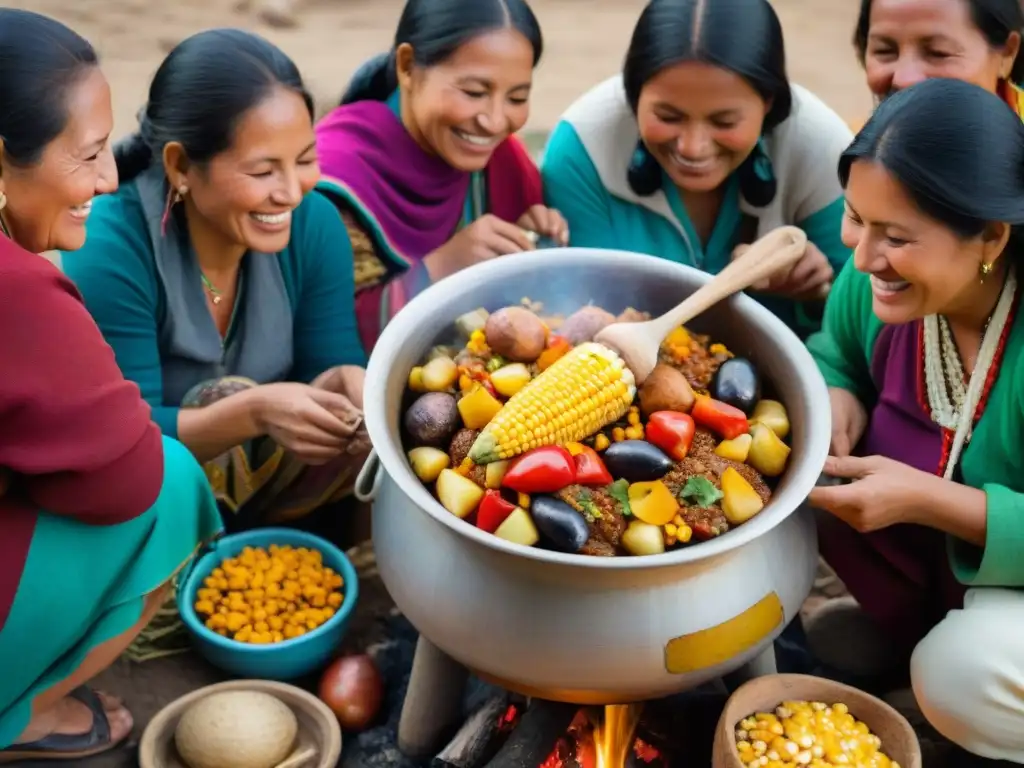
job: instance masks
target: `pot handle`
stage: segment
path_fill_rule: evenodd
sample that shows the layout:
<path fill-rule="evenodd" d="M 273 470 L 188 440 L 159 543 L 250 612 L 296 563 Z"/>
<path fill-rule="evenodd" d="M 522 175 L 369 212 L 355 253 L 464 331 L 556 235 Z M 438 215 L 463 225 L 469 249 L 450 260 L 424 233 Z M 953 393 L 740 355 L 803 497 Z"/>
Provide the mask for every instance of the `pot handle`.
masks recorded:
<path fill-rule="evenodd" d="M 384 471 L 375 451 L 372 448 L 357 477 L 354 489 L 354 494 L 358 500 L 368 503 L 374 501 L 383 480 Z"/>

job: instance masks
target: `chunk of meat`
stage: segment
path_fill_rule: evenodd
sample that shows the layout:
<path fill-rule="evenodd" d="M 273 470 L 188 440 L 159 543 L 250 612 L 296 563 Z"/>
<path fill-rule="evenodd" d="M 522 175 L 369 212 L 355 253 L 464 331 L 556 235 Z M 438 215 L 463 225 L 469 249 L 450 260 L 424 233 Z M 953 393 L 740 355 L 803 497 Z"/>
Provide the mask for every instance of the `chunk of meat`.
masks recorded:
<path fill-rule="evenodd" d="M 452 468 L 457 470 L 467 456 L 479 433 L 479 431 L 463 428 L 456 432 L 450 442 L 448 452 Z M 482 487 L 485 485 L 486 475 L 485 466 L 475 465 L 470 472 L 468 477 Z"/>
<path fill-rule="evenodd" d="M 664 348 L 660 350 L 659 361 L 677 369 L 685 376 L 694 389 L 707 390 L 714 375 L 720 365 L 728 358 L 728 354 L 715 354 L 710 351 L 710 337 L 703 334 L 690 333 L 691 342 L 689 355 L 682 359 L 678 359 L 668 350 Z"/>
<path fill-rule="evenodd" d="M 686 458 L 676 464 L 663 480 L 677 497 L 690 477 L 699 476 L 705 478 L 721 490 L 721 476 L 727 467 L 732 467 L 751 484 L 763 502 L 767 503 L 771 495 L 771 490 L 758 472 L 748 465 L 718 456 L 714 452 L 717 442 L 715 437 L 708 431 L 699 429 L 696 433 L 689 453 Z M 680 514 L 698 540 L 705 540 L 722 534 L 729 530 L 730 526 L 719 503 L 704 507 L 686 504 L 681 500 Z"/>
<path fill-rule="evenodd" d="M 605 542 L 614 551 L 618 547 L 627 524 L 620 504 L 602 488 L 590 488 L 579 485 L 572 485 L 558 493 L 558 497 L 582 513 L 586 519 L 591 533 L 591 538 L 588 547 L 592 542 L 597 549 L 602 549 L 597 542 Z"/>

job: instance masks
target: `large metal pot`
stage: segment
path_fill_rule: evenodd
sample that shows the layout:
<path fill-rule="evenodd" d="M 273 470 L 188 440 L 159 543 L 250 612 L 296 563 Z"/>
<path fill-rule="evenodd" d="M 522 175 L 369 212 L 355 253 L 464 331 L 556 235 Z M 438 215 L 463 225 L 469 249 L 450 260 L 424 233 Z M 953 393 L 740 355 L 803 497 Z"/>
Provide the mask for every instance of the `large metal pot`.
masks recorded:
<path fill-rule="evenodd" d="M 476 529 L 447 512 L 411 472 L 400 439 L 400 406 L 408 372 L 432 345 L 453 339 L 455 317 L 481 306 L 493 310 L 527 298 L 544 303 L 545 311 L 568 313 L 591 301 L 616 313 L 630 306 L 660 315 L 709 279 L 705 273 L 664 260 L 625 252 L 569 248 L 506 257 L 472 267 L 442 281 L 411 301 L 387 326 L 369 361 L 365 392 L 365 418 L 378 460 L 369 462 L 360 480 L 363 497 L 374 497 L 373 538 L 380 573 L 397 606 L 434 645 L 481 676 L 516 691 L 577 703 L 613 703 L 654 698 L 687 689 L 737 669 L 763 652 L 799 610 L 812 585 L 817 559 L 814 525 L 803 503 L 822 470 L 830 439 L 829 400 L 825 384 L 803 343 L 781 322 L 750 297 L 737 296 L 707 312 L 692 325 L 754 360 L 790 410 L 793 449 L 790 465 L 770 504 L 755 519 L 711 542 L 657 556 L 605 558 L 570 555 L 513 545 Z"/>

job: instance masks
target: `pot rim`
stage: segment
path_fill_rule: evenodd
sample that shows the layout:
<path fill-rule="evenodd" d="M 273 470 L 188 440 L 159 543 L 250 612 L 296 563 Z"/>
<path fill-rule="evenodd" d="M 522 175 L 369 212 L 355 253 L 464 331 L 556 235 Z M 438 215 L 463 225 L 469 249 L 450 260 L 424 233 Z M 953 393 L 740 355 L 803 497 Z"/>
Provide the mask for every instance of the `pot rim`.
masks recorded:
<path fill-rule="evenodd" d="M 808 409 L 823 411 L 807 420 L 805 458 L 802 464 L 787 471 L 785 488 L 773 496 L 766 508 L 751 520 L 717 538 L 693 546 L 644 557 L 598 557 L 558 552 L 511 543 L 481 530 L 448 512 L 414 475 L 398 438 L 390 435 L 389 418 L 398 416 L 387 412 L 386 384 L 375 386 L 371 382 L 387 382 L 392 375 L 394 360 L 406 340 L 421 324 L 426 309 L 447 302 L 452 295 L 469 295 L 477 284 L 499 282 L 525 271 L 559 268 L 585 268 L 600 264 L 618 271 L 639 270 L 674 283 L 682 273 L 699 285 L 708 282 L 712 276 L 699 270 L 658 257 L 618 250 L 568 247 L 515 254 L 473 265 L 429 287 L 406 304 L 384 329 L 375 346 L 367 366 L 364 411 L 365 423 L 380 466 L 417 508 L 469 541 L 497 552 L 555 565 L 616 570 L 654 569 L 690 564 L 711 559 L 739 548 L 772 530 L 803 504 L 821 474 L 831 440 L 831 424 L 828 389 L 804 343 L 774 314 L 744 293 L 727 300 L 747 324 L 765 327 L 770 334 L 782 338 L 793 369 L 817 373 L 798 377 Z"/>

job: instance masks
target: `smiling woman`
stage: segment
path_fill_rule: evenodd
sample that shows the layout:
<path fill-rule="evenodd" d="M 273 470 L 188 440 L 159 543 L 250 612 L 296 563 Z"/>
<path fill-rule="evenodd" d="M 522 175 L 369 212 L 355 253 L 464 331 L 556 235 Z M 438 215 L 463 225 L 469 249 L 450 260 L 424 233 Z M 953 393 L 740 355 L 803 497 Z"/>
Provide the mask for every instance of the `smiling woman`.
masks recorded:
<path fill-rule="evenodd" d="M 317 144 L 325 176 L 319 187 L 336 202 L 353 241 L 360 334 L 368 350 L 385 324 L 406 302 L 428 285 L 476 262 L 535 248 L 525 229 L 564 245 L 568 236 L 561 214 L 542 205 L 539 174 L 525 149 L 514 136 L 528 118 L 532 74 L 542 52 L 542 37 L 536 18 L 524 0 L 408 0 L 399 22 L 392 50 L 367 62 L 355 75 L 339 106 L 317 126 Z"/>
<path fill-rule="evenodd" d="M 177 441 L 161 436 L 135 386 L 123 377 L 111 352 L 70 281 L 36 251 L 81 246 L 92 197 L 115 190 L 117 175 L 107 139 L 112 124 L 109 91 L 91 45 L 63 24 L 34 13 L 0 7 L 0 328 L 0 587 L 0 763 L 65 760 L 73 763 L 115 747 L 129 736 L 134 721 L 122 701 L 87 688 L 85 684 L 111 664 L 144 629 L 167 594 L 167 585 L 198 548 L 221 528 L 219 515 L 201 467 Z"/>
<path fill-rule="evenodd" d="M 179 438 L 203 462 L 232 529 L 268 522 L 288 522 L 347 495 L 369 447 L 361 422 L 363 359 L 355 324 L 350 240 L 330 203 L 312 190 L 319 177 L 310 98 L 292 61 L 264 39 L 238 30 L 210 30 L 184 40 L 168 56 L 155 74 L 137 134 L 115 149 L 123 187 L 95 203 L 86 247 L 64 258 L 65 271 L 76 282 L 127 377 L 139 385 L 164 433 Z"/>
<path fill-rule="evenodd" d="M 956 78 L 973 83 L 998 94 L 1024 118 L 1024 95 L 1017 86 L 1024 80 L 1024 57 L 1020 56 L 1021 36 L 1024 31 L 1024 8 L 1019 0 L 862 0 L 854 36 L 854 44 L 859 58 L 865 69 L 868 85 L 877 100 L 930 77 Z"/>
<path fill-rule="evenodd" d="M 832 649 L 823 660 L 844 671 L 898 676 L 908 662 L 920 709 L 937 730 L 972 754 L 1024 764 L 1024 656 L 1019 638 L 1024 622 L 1024 480 L 1020 435 L 1024 434 L 1024 315 L 1020 311 L 1020 270 L 1024 260 L 1024 126 L 993 93 L 957 79 L 927 79 L 887 98 L 844 154 L 839 169 L 848 202 L 842 237 L 855 250 L 829 298 L 822 331 L 807 342 L 830 388 L 833 438 L 826 472 L 852 482 L 813 490 L 810 503 L 830 514 L 820 515 L 819 549 L 858 602 L 809 621 L 807 635 L 815 651 L 828 650 L 815 639 L 845 627 L 845 636 L 862 637 L 863 645 Z M 885 649 L 886 666 L 864 670 L 863 656 L 880 656 L 873 649 Z"/>
<path fill-rule="evenodd" d="M 802 260 L 787 273 L 774 276 L 755 296 L 802 335 L 816 329 L 833 274 L 850 254 L 837 237 L 842 213 L 841 191 L 832 169 L 851 135 L 843 121 L 811 93 L 787 81 L 781 24 L 767 0 L 652 0 L 642 13 L 633 34 L 622 75 L 598 85 L 569 108 L 553 132 L 541 163 L 546 202 L 566 215 L 573 245 L 622 249 L 651 254 L 717 273 L 746 245 L 780 225 L 797 225 L 807 232 L 810 243 Z"/>

